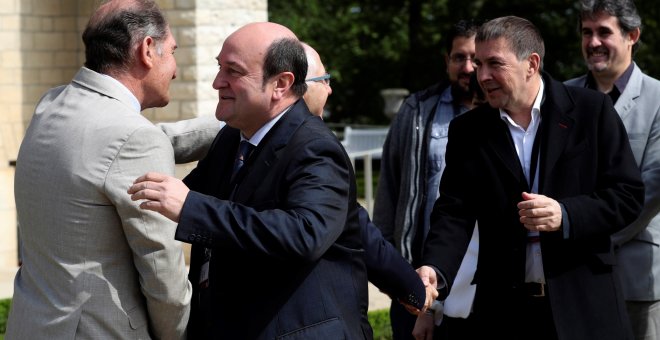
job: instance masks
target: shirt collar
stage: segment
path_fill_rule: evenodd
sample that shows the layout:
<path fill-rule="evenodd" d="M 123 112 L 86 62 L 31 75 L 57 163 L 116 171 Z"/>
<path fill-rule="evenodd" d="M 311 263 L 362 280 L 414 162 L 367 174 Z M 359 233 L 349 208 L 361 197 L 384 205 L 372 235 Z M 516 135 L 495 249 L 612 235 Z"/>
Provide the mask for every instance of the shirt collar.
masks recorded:
<path fill-rule="evenodd" d="M 117 85 L 117 87 L 127 94 L 131 100 L 130 104 L 138 113 L 141 112 L 141 106 L 136 96 L 122 83 L 116 79 L 108 75 L 99 73 L 99 74 L 112 82 Z"/>
<path fill-rule="evenodd" d="M 265 124 L 249 139 L 245 138 L 241 132 L 241 141 L 246 140 L 252 145 L 257 146 L 274 125 L 279 121 L 284 114 L 290 110 L 293 104 L 285 109 L 279 114 L 270 120 Z"/>
<path fill-rule="evenodd" d="M 632 75 L 634 68 L 634 62 L 631 63 L 621 76 L 614 82 L 614 87 L 620 92 L 618 93 L 623 93 Z M 588 89 L 598 90 L 596 82 L 592 72 L 588 72 L 585 84 Z"/>
<path fill-rule="evenodd" d="M 542 78 L 541 80 L 540 86 L 532 108 L 531 114 L 532 118 L 530 123 L 527 130 L 539 124 L 540 119 L 540 110 L 542 101 L 544 94 L 544 82 Z M 500 116 L 504 121 L 509 123 L 509 124 L 514 126 L 518 126 L 511 118 L 503 109 L 499 109 Z"/>
<path fill-rule="evenodd" d="M 453 101 L 453 96 L 451 92 L 451 86 L 448 86 L 441 94 L 440 96 L 440 100 L 438 100 L 442 103 L 452 103 Z"/>
<path fill-rule="evenodd" d="M 631 63 L 623 74 L 615 81 L 614 85 L 616 86 L 620 93 L 623 93 L 629 81 L 633 71 L 634 67 L 634 63 L 631 62 Z"/>

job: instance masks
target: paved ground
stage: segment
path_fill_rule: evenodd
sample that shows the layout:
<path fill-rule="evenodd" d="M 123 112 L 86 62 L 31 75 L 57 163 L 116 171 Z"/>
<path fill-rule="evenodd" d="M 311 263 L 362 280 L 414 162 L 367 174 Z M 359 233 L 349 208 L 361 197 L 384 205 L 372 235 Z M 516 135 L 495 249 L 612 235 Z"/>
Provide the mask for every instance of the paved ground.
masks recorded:
<path fill-rule="evenodd" d="M 10 298 L 13 293 L 13 283 L 17 268 L 0 268 L 0 299 Z M 388 296 L 382 293 L 373 285 L 369 284 L 369 310 L 376 310 L 389 308 L 390 300 Z"/>
<path fill-rule="evenodd" d="M 369 310 L 389 309 L 391 303 L 391 299 L 386 295 L 378 290 L 375 286 L 369 283 Z"/>
<path fill-rule="evenodd" d="M 17 268 L 0 268 L 0 299 L 10 298 L 13 293 L 13 283 Z"/>

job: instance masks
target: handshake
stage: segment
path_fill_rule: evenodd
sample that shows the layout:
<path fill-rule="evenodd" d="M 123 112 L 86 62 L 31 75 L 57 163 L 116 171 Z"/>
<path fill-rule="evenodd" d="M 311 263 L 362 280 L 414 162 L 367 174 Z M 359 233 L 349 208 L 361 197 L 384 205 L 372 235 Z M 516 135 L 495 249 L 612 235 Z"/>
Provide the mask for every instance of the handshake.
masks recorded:
<path fill-rule="evenodd" d="M 444 305 L 442 301 L 435 300 L 439 297 L 438 286 L 438 280 L 436 272 L 432 267 L 426 266 L 422 266 L 416 270 L 425 287 L 426 297 L 425 304 L 421 310 L 417 309 L 405 304 L 404 305 L 409 312 L 417 316 L 417 318 L 412 334 L 415 339 L 432 339 L 433 336 L 434 326 L 439 326 L 442 321 Z M 444 288 L 444 283 L 441 283 L 440 288 Z"/>
<path fill-rule="evenodd" d="M 434 269 L 428 266 L 422 266 L 416 270 L 425 288 L 425 302 L 421 310 L 407 303 L 400 301 L 403 304 L 407 311 L 414 315 L 418 315 L 426 313 L 433 314 L 437 308 L 441 308 L 441 303 L 436 300 L 439 296 L 437 275 Z M 442 315 L 442 311 L 440 311 L 440 315 Z"/>

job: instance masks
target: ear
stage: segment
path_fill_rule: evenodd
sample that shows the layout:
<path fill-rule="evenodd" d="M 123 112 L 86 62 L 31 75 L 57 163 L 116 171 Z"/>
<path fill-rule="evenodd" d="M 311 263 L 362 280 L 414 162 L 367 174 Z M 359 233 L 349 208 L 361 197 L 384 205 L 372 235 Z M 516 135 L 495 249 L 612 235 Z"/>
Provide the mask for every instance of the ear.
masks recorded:
<path fill-rule="evenodd" d="M 274 84 L 272 98 L 276 100 L 282 99 L 287 93 L 289 89 L 290 89 L 294 82 L 295 77 L 292 72 L 283 72 L 275 76 L 271 81 L 271 83 Z"/>
<path fill-rule="evenodd" d="M 528 62 L 528 76 L 531 76 L 535 74 L 540 72 L 540 69 L 541 59 L 538 53 L 531 53 L 527 60 Z"/>
<path fill-rule="evenodd" d="M 627 35 L 631 42 L 631 46 L 638 42 L 640 38 L 641 32 L 640 27 L 636 28 L 627 33 Z"/>
<path fill-rule="evenodd" d="M 153 38 L 148 36 L 143 39 L 138 48 L 138 55 L 139 53 L 138 59 L 142 65 L 149 69 L 151 69 L 154 65 L 154 60 L 156 51 L 155 48 L 155 42 Z"/>

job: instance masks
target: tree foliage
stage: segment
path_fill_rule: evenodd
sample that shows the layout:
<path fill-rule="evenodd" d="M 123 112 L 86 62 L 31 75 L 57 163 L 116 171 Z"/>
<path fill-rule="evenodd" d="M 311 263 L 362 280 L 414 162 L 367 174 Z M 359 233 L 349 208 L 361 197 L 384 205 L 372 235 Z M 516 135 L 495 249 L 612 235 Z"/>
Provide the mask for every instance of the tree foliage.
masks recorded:
<path fill-rule="evenodd" d="M 471 1 L 457 0 L 269 0 L 270 21 L 277 22 L 291 28 L 299 37 L 317 49 L 332 76 L 333 93 L 327 105 L 331 114 L 329 121 L 359 123 L 386 123 L 387 119 L 382 113 L 382 100 L 378 92 L 383 88 L 404 87 L 413 92 L 429 86 L 445 76 L 444 43 L 443 37 L 454 22 L 464 18 L 473 18 L 481 21 L 505 15 L 516 15 L 529 19 L 540 29 L 546 43 L 545 70 L 559 80 L 569 79 L 586 72 L 580 49 L 580 36 L 578 32 L 577 0 L 548 0 L 540 1 L 518 0 L 497 1 L 475 0 Z M 657 17 L 660 11 L 653 0 L 635 0 L 643 20 L 642 45 L 634 59 L 645 72 L 654 77 L 660 76 L 660 65 L 655 62 L 660 40 Z"/>

